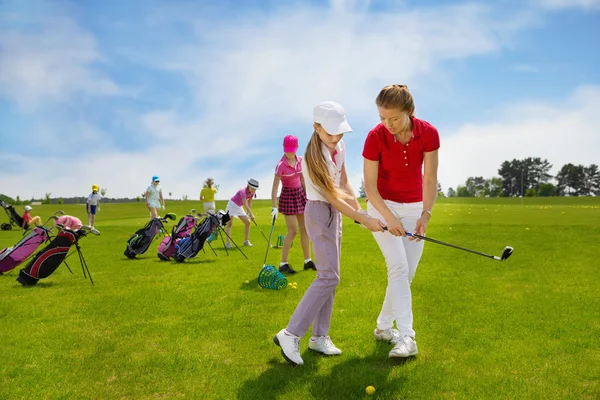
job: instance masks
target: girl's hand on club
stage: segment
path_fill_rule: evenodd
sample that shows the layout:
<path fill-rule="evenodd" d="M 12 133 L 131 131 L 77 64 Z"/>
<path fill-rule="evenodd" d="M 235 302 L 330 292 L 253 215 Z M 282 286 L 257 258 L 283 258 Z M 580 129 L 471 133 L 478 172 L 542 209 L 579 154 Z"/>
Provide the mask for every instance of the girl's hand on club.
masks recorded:
<path fill-rule="evenodd" d="M 373 232 L 383 232 L 385 227 L 385 226 L 382 222 L 375 218 L 373 218 L 367 215 L 364 215 L 359 222 L 368 229 Z"/>

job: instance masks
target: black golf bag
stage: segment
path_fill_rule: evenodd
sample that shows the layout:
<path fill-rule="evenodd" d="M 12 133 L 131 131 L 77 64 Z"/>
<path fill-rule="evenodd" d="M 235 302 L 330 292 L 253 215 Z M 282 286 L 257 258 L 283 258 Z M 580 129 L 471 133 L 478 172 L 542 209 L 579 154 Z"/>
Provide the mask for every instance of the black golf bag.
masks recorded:
<path fill-rule="evenodd" d="M 23 225 L 23 219 L 16 211 L 12 205 L 8 204 L 1 200 L 0 201 L 0 206 L 2 206 L 7 214 L 9 218 L 9 223 L 2 223 L 0 226 L 0 230 L 11 230 L 13 225 L 20 227 Z"/>
<path fill-rule="evenodd" d="M 217 233 L 218 229 L 229 221 L 230 217 L 228 213 L 224 213 L 222 210 L 216 213 L 209 213 L 205 219 L 196 226 L 196 228 L 189 237 L 184 238 L 178 243 L 174 257 L 177 262 L 182 262 L 186 259 L 195 257 L 203 248 L 206 241 L 213 233 Z"/>
<path fill-rule="evenodd" d="M 65 259 L 69 251 L 74 244 L 78 246 L 78 240 L 87 234 L 83 229 L 75 231 L 67 229 L 62 229 L 52 241 L 47 246 L 37 253 L 33 259 L 28 264 L 25 268 L 21 269 L 17 281 L 24 286 L 31 286 L 36 285 L 38 281 L 51 275 L 61 264 Z M 80 258 L 83 268 L 85 263 L 78 247 Z M 85 267 L 87 270 L 87 265 Z"/>
<path fill-rule="evenodd" d="M 153 218 L 142 228 L 135 232 L 133 236 L 128 239 L 126 248 L 124 255 L 131 259 L 135 258 L 135 256 L 143 254 L 147 251 L 155 237 L 160 232 L 165 232 L 165 228 L 163 223 L 167 220 L 163 218 Z"/>

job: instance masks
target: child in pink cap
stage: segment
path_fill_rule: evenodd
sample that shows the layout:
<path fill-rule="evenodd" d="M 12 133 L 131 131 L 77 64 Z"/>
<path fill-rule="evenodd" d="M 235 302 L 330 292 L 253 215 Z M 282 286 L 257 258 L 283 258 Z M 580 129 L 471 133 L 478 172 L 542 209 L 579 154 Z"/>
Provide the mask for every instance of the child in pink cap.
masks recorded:
<path fill-rule="evenodd" d="M 59 217 L 54 217 L 54 225 L 61 225 L 65 228 L 72 230 L 79 230 L 83 226 L 81 220 L 76 217 L 68 215 L 64 215 Z"/>
<path fill-rule="evenodd" d="M 298 138 L 292 135 L 287 135 L 283 141 L 283 150 L 284 154 L 276 166 L 272 189 L 272 210 L 271 215 L 274 222 L 280 212 L 284 215 L 287 229 L 287 233 L 283 242 L 281 261 L 279 268 L 279 272 L 293 274 L 297 272 L 288 264 L 288 257 L 290 249 L 299 227 L 301 244 L 304 256 L 304 270 L 317 270 L 310 256 L 310 241 L 305 227 L 304 210 L 307 203 L 304 179 L 302 175 L 302 158 L 296 154 L 298 147 Z M 279 199 L 279 203 L 277 208 L 277 196 L 280 182 L 282 187 Z"/>

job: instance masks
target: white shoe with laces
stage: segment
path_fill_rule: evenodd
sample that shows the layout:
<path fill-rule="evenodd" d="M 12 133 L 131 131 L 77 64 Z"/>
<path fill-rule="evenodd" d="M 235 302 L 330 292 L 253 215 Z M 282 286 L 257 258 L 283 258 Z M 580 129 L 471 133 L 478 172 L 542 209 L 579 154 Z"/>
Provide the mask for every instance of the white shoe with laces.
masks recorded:
<path fill-rule="evenodd" d="M 281 348 L 281 353 L 284 359 L 294 366 L 299 365 L 303 365 L 303 361 L 300 355 L 300 351 L 299 344 L 301 338 L 286 332 L 286 329 L 282 329 L 281 331 L 276 334 L 273 338 L 274 343 Z"/>
<path fill-rule="evenodd" d="M 412 356 L 418 354 L 418 350 L 416 342 L 412 337 L 406 335 L 398 340 L 395 346 L 389 353 L 389 358 L 404 358 Z"/>
<path fill-rule="evenodd" d="M 244 241 L 243 245 L 248 247 L 252 247 L 253 245 L 249 240 L 245 240 L 247 241 Z"/>
<path fill-rule="evenodd" d="M 398 330 L 391 328 L 387 328 L 389 329 L 381 330 L 375 329 L 374 332 L 374 336 L 376 340 L 392 343 L 396 343 L 400 338 L 400 334 Z"/>
<path fill-rule="evenodd" d="M 311 337 L 309 344 L 309 349 L 327 355 L 338 355 L 342 353 L 342 351 L 334 345 L 330 337 L 328 336 L 321 336 L 319 337 Z"/>

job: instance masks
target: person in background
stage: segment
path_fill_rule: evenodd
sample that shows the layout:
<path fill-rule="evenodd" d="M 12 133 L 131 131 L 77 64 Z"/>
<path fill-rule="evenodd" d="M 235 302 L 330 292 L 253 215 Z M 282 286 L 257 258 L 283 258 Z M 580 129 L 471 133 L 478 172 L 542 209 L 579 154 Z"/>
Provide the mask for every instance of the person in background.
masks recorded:
<path fill-rule="evenodd" d="M 226 210 L 231 218 L 227 223 L 226 227 L 227 241 L 225 245 L 226 248 L 231 248 L 230 239 L 229 239 L 232 226 L 233 218 L 238 217 L 244 224 L 244 234 L 245 238 L 244 242 L 244 246 L 253 246 L 249 240 L 250 226 L 250 219 L 254 220 L 254 215 L 251 210 L 252 200 L 259 186 L 259 182 L 254 179 L 249 179 L 246 186 L 237 191 L 235 195 L 230 199 L 227 205 Z"/>
<path fill-rule="evenodd" d="M 294 135 L 287 135 L 283 141 L 283 150 L 284 154 L 276 166 L 272 189 L 272 210 L 271 215 L 273 222 L 277 217 L 280 211 L 284 216 L 287 229 L 287 233 L 283 242 L 281 260 L 279 268 L 279 272 L 292 274 L 297 273 L 288 262 L 290 249 L 299 229 L 300 239 L 304 257 L 304 270 L 317 270 L 310 256 L 310 241 L 305 227 L 304 210 L 307 202 L 304 179 L 302 175 L 302 157 L 297 156 L 298 140 Z M 277 208 L 277 196 L 280 182 L 282 187 Z"/>
<path fill-rule="evenodd" d="M 86 205 L 88 226 L 94 227 L 95 221 L 96 213 L 100 211 L 100 204 L 101 196 L 98 191 L 99 189 L 98 185 L 94 184 L 92 187 L 92 192 L 88 197 Z"/>
<path fill-rule="evenodd" d="M 217 193 L 217 189 L 214 186 L 214 181 L 212 177 L 210 177 L 206 180 L 205 184 L 200 193 L 200 199 L 203 203 L 203 207 L 205 215 L 210 211 L 214 213 L 216 209 L 215 204 L 215 194 Z"/>
<path fill-rule="evenodd" d="M 162 190 L 160 187 L 160 178 L 157 176 L 153 176 L 151 184 L 148 187 L 145 193 L 145 201 L 148 208 L 150 212 L 150 219 L 158 218 L 158 208 L 165 209 L 164 199 L 163 197 Z"/>
<path fill-rule="evenodd" d="M 32 217 L 30 213 L 32 209 L 32 207 L 28 205 L 24 206 L 24 212 L 22 216 L 23 221 L 22 230 L 23 231 L 25 231 L 29 229 L 33 226 L 38 226 L 42 225 L 41 218 L 38 216 L 34 216 Z"/>

